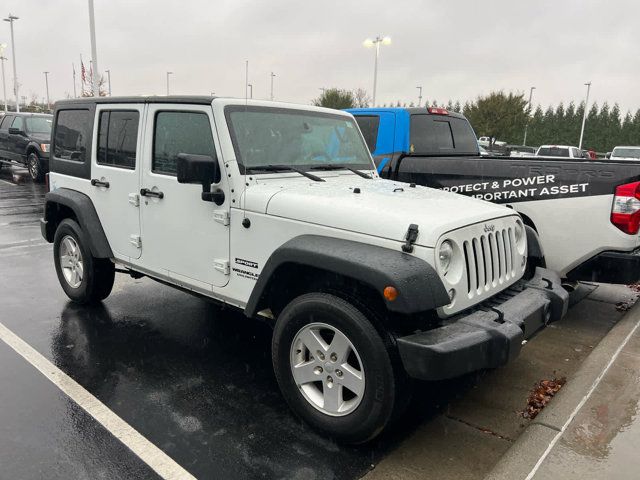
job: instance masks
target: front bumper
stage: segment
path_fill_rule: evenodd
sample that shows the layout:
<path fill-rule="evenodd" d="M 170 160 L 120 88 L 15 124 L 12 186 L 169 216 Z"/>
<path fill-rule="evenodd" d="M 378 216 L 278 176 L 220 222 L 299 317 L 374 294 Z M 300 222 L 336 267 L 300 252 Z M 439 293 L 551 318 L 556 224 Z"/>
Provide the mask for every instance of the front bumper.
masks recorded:
<path fill-rule="evenodd" d="M 443 326 L 396 339 L 405 371 L 412 377 L 424 380 L 439 380 L 456 377 L 476 370 L 500 367 L 518 355 L 524 342 L 550 322 L 561 319 L 566 313 L 568 306 L 568 294 L 561 286 L 560 279 L 554 272 L 538 267 L 532 279 L 526 281 L 522 280 L 479 306 L 476 311 L 449 319 Z"/>
<path fill-rule="evenodd" d="M 567 276 L 570 280 L 579 281 L 591 281 L 604 283 L 623 284 L 631 284 L 640 281 L 640 248 L 630 252 L 606 251 L 598 254 L 580 265 L 570 272 Z"/>

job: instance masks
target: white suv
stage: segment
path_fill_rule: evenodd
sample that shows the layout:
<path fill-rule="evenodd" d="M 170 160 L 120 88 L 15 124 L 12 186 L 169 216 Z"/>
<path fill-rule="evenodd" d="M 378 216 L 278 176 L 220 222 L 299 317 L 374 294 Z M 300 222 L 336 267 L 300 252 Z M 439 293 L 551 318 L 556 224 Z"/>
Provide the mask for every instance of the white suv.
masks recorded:
<path fill-rule="evenodd" d="M 356 122 L 349 113 L 308 106 L 204 97 L 110 97 L 61 101 L 55 107 L 50 174 L 42 233 L 54 246 L 54 261 L 62 288 L 73 301 L 84 303 L 99 301 L 110 295 L 116 266 L 135 277 L 145 276 L 244 311 L 247 316 L 260 315 L 274 324 L 272 360 L 279 385 L 292 410 L 314 427 L 342 441 L 358 443 L 375 437 L 408 404 L 410 377 L 431 380 L 453 377 L 478 369 L 498 367 L 517 355 L 524 340 L 551 321 L 561 318 L 567 307 L 567 297 L 556 275 L 539 267 L 524 279 L 527 256 L 527 238 L 520 216 L 508 208 L 442 191 L 380 179 Z"/>

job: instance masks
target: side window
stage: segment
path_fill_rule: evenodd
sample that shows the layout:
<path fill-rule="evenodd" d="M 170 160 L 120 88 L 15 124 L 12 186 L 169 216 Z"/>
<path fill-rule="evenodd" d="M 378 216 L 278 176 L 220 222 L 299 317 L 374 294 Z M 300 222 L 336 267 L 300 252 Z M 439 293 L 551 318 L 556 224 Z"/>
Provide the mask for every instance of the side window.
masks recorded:
<path fill-rule="evenodd" d="M 0 124 L 0 130 L 8 130 L 9 127 L 12 122 L 14 117 L 10 115 L 6 115 L 8 116 L 5 116 Z"/>
<path fill-rule="evenodd" d="M 127 111 L 116 110 L 112 111 L 102 111 L 100 114 L 98 132 L 97 164 L 131 169 L 135 169 L 138 132 L 139 118 L 139 112 L 135 111 Z"/>
<path fill-rule="evenodd" d="M 374 152 L 376 148 L 378 133 L 380 122 L 380 116 L 367 116 L 359 115 L 355 117 L 357 123 L 358 123 L 370 152 Z"/>
<path fill-rule="evenodd" d="M 54 149 L 54 156 L 61 159 L 83 162 L 86 160 L 87 147 L 87 141 L 90 136 L 89 130 L 92 126 L 92 117 L 89 110 L 61 110 L 58 114 L 55 128 Z"/>
<path fill-rule="evenodd" d="M 209 117 L 203 112 L 165 111 L 161 111 L 156 114 L 154 130 L 154 144 L 152 162 L 152 172 L 176 176 L 177 154 L 184 153 L 215 156 L 215 150 Z"/>
<path fill-rule="evenodd" d="M 21 130 L 24 130 L 24 121 L 23 117 L 18 116 L 17 115 L 11 125 L 12 128 L 17 128 Z"/>

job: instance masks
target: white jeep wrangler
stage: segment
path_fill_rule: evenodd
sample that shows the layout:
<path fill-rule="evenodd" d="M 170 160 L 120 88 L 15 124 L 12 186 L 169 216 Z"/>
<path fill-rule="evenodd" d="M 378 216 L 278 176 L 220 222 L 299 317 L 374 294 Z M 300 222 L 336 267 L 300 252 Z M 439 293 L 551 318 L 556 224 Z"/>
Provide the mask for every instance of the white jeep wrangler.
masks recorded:
<path fill-rule="evenodd" d="M 411 379 L 438 380 L 504 364 L 518 354 L 525 339 L 566 312 L 568 297 L 556 275 L 540 267 L 526 274 L 527 238 L 519 215 L 507 208 L 446 192 L 380 179 L 355 121 L 349 113 L 308 106 L 204 97 L 105 97 L 62 101 L 56 104 L 51 149 L 49 186 L 42 226 L 43 237 L 54 244 L 54 261 L 61 286 L 71 299 L 80 303 L 99 302 L 110 294 L 116 271 L 149 277 L 215 301 L 242 309 L 247 316 L 261 316 L 273 323 L 272 362 L 282 394 L 294 412 L 316 428 L 341 441 L 356 443 L 375 438 L 408 403 Z"/>

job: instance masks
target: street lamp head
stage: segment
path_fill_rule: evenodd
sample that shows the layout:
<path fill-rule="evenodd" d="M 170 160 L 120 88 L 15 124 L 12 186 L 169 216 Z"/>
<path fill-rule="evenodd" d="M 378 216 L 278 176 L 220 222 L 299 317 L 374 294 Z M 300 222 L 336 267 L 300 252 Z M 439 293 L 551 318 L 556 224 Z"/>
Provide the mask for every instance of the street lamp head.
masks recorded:
<path fill-rule="evenodd" d="M 372 39 L 368 38 L 364 40 L 363 45 L 364 46 L 368 48 L 369 48 L 373 47 L 375 43 L 374 42 Z"/>
<path fill-rule="evenodd" d="M 385 45 L 390 45 L 391 43 L 391 38 L 387 36 L 386 36 L 382 38 L 382 44 Z"/>

